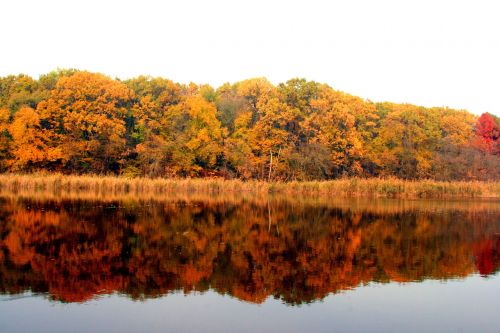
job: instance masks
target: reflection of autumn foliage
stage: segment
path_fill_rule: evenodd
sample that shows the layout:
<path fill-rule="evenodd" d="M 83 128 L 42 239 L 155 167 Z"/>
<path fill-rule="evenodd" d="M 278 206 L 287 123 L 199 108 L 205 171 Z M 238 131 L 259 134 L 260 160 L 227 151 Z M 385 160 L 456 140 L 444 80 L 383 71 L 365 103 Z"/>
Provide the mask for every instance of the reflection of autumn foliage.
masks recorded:
<path fill-rule="evenodd" d="M 477 267 L 481 275 L 488 275 L 494 272 L 498 267 L 498 262 L 500 262 L 500 238 L 498 234 L 492 239 L 488 239 L 480 241 L 475 245 L 474 250 Z"/>
<path fill-rule="evenodd" d="M 496 234 L 500 229 L 497 213 L 456 211 L 441 213 L 406 211 L 385 214 L 317 206 L 298 206 L 282 203 L 272 205 L 184 202 L 136 206 L 72 201 L 41 203 L 9 199 L 3 202 L 0 218 L 0 290 L 4 293 L 17 293 L 29 290 L 48 293 L 53 299 L 69 302 L 82 302 L 103 293 L 120 292 L 139 299 L 159 296 L 175 290 L 191 291 L 212 289 L 247 301 L 260 303 L 271 295 L 290 304 L 314 301 L 330 293 L 348 289 L 373 281 L 415 281 L 427 278 L 440 279 L 465 276 L 477 270 L 484 275 L 494 273 L 500 266 L 500 239 Z"/>
<path fill-rule="evenodd" d="M 67 301 L 81 301 L 103 291 L 111 291 L 120 287 L 120 276 L 113 273 L 116 260 L 120 255 L 121 245 L 117 240 L 116 234 L 120 233 L 120 229 L 114 228 L 103 230 L 107 223 L 79 223 L 80 216 L 71 215 L 66 211 L 56 210 L 42 211 L 35 209 L 29 210 L 19 209 L 14 211 L 8 220 L 9 232 L 3 242 L 9 256 L 10 261 L 17 267 L 29 267 L 34 272 L 40 273 L 38 278 L 46 284 L 51 295 L 56 298 Z"/>

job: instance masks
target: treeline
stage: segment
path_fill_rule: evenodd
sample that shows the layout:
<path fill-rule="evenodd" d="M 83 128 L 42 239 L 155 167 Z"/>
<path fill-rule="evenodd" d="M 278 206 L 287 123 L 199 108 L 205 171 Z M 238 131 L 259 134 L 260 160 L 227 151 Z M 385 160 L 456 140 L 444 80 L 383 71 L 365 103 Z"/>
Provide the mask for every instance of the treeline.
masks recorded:
<path fill-rule="evenodd" d="M 407 104 L 375 103 L 333 89 L 327 85 L 301 79 L 293 79 L 275 86 L 264 78 L 251 79 L 215 88 L 208 85 L 178 84 L 167 79 L 142 76 L 124 81 L 89 72 L 73 70 L 59 70 L 40 76 L 38 80 L 25 75 L 0 77 L 0 170 L 4 172 L 23 172 L 44 171 L 70 173 L 119 174 L 129 176 L 203 177 L 210 176 L 277 181 L 329 179 L 347 176 L 394 176 L 407 179 L 433 178 L 440 180 L 500 180 L 500 119 L 487 113 L 477 117 L 465 111 L 439 107 L 427 108 Z"/>

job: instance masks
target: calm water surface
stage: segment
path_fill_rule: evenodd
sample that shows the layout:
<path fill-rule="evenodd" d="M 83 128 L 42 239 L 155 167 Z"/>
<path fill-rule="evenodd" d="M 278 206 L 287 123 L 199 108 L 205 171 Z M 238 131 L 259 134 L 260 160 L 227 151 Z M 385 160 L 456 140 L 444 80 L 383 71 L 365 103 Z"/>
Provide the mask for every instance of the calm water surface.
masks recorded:
<path fill-rule="evenodd" d="M 161 202 L 141 201 L 39 200 L 8 197 L 0 199 L 0 332 L 199 332 L 500 332 L 500 202 L 350 201 L 339 202 L 291 200 L 179 199 Z"/>

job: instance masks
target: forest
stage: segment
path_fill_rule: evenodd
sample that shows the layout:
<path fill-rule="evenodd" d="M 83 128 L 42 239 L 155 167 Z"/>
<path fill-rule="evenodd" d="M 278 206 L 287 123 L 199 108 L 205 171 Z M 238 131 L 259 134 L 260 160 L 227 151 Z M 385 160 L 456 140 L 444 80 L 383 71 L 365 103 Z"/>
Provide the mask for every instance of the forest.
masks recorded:
<path fill-rule="evenodd" d="M 52 71 L 35 79 L 25 75 L 12 75 L 0 78 L 0 171 L 17 173 L 50 172 L 78 174 L 119 175 L 130 177 L 222 177 L 228 179 L 275 181 L 323 180 L 344 177 L 394 177 L 406 179 L 465 180 L 500 180 L 500 119 L 489 112 L 478 116 L 467 111 L 441 107 L 430 108 L 408 104 L 377 103 L 336 90 L 325 84 L 298 78 L 274 85 L 265 78 L 254 78 L 214 88 L 208 85 L 180 84 L 167 79 L 145 76 L 124 80 L 114 79 L 102 74 L 70 69 Z"/>

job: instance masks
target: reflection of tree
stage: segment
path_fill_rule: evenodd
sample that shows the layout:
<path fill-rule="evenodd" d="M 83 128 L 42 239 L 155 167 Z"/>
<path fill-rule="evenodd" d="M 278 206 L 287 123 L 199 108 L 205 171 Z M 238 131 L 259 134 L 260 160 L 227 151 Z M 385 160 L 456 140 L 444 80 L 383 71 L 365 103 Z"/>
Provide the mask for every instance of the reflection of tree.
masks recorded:
<path fill-rule="evenodd" d="M 500 261 L 500 237 L 497 233 L 493 239 L 491 238 L 480 241 L 476 243 L 474 249 L 474 253 L 476 261 L 477 268 L 480 274 L 484 276 L 494 273 L 494 271 L 498 269 L 498 264 Z"/>
<path fill-rule="evenodd" d="M 450 211 L 445 214 L 409 211 L 385 214 L 312 206 L 296 206 L 283 203 L 270 206 L 249 203 L 233 204 L 216 203 L 164 204 L 119 207 L 118 203 L 101 206 L 87 202 L 42 203 L 6 200 L 0 213 L 0 288 L 3 293 L 19 293 L 27 289 L 37 292 L 48 292 L 53 299 L 70 302 L 87 300 L 97 295 L 117 291 L 135 298 L 157 297 L 174 290 L 192 291 L 212 289 L 250 302 L 261 302 L 271 295 L 291 304 L 318 300 L 330 293 L 352 288 L 370 281 L 415 281 L 427 278 L 442 279 L 465 276 L 477 270 L 484 275 L 494 273 L 500 266 L 500 238 L 494 235 L 500 230 L 497 214 L 487 213 Z"/>

